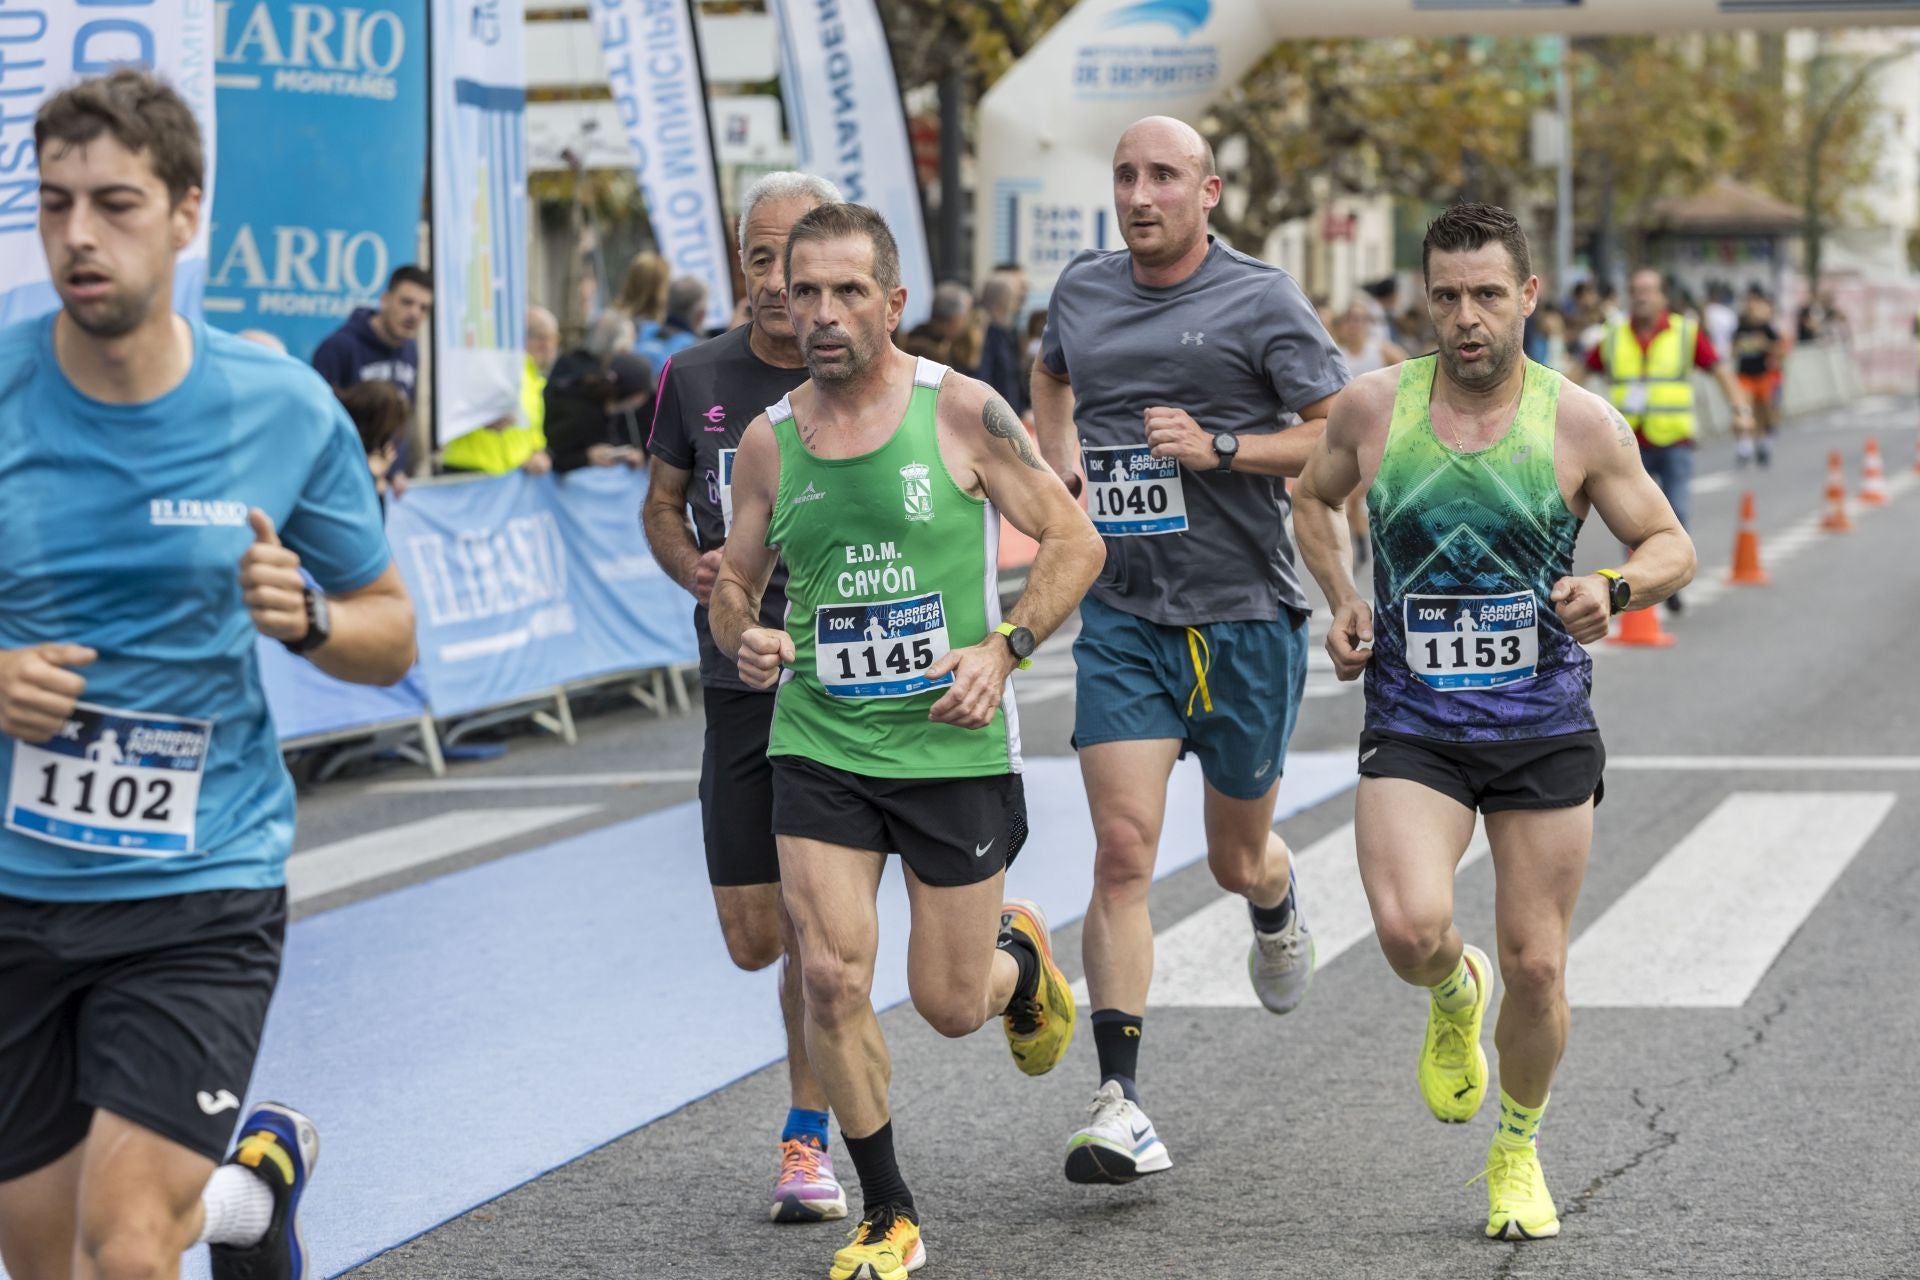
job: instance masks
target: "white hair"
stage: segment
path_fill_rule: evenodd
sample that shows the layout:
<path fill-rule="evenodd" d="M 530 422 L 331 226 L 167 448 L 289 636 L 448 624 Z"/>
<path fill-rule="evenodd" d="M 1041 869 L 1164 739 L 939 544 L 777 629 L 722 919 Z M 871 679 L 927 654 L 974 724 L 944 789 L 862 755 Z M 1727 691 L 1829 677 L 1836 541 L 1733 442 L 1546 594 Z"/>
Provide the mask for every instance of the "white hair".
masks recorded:
<path fill-rule="evenodd" d="M 746 268 L 746 225 L 759 205 L 768 200 L 809 199 L 818 204 L 841 203 L 844 198 L 837 186 L 826 178 L 796 171 L 777 171 L 764 175 L 749 186 L 742 198 L 737 230 L 737 240 L 742 268 Z"/>

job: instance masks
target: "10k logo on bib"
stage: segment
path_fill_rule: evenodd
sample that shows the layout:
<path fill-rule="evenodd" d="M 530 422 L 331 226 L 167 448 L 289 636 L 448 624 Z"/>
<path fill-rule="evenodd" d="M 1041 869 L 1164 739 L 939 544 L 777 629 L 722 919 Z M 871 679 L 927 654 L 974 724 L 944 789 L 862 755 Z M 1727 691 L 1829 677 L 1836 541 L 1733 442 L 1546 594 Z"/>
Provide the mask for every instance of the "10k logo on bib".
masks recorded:
<path fill-rule="evenodd" d="M 934 681 L 924 673 L 950 649 L 942 595 L 937 592 L 890 601 L 873 603 L 822 605 L 815 612 L 815 673 L 830 696 L 848 698 L 881 698 L 909 696 L 952 683 L 951 674 Z"/>
<path fill-rule="evenodd" d="M 1411 671 L 1428 687 L 1439 690 L 1494 688 L 1533 678 L 1538 663 L 1537 603 L 1532 591 L 1493 596 L 1407 595 L 1404 600 L 1406 660 Z"/>
<path fill-rule="evenodd" d="M 1148 444 L 1084 447 L 1083 454 L 1089 492 L 1089 513 L 1098 532 L 1105 536 L 1139 536 L 1186 532 L 1188 524 L 1179 460 L 1154 457 Z"/>

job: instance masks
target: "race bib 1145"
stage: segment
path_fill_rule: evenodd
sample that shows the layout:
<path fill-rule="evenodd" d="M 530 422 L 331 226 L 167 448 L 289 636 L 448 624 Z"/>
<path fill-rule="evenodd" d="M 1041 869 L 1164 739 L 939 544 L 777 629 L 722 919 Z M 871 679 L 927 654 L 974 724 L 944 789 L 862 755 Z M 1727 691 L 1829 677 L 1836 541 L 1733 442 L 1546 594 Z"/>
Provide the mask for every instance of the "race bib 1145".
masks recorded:
<path fill-rule="evenodd" d="M 828 695 L 847 698 L 881 698 L 909 696 L 952 683 L 951 675 L 932 680 L 925 674 L 950 648 L 942 595 L 936 592 L 886 602 L 822 605 L 815 612 L 815 672 Z"/>

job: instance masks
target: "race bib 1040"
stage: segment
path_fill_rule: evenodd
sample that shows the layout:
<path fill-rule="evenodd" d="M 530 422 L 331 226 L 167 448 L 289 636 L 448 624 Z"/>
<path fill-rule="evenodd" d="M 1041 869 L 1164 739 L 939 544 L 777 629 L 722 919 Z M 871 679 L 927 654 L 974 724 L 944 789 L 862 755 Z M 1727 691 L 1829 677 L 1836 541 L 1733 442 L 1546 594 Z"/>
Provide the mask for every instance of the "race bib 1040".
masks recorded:
<path fill-rule="evenodd" d="M 1175 458 L 1155 458 L 1145 443 L 1134 445 L 1087 447 L 1082 451 L 1088 486 L 1088 510 L 1097 531 L 1104 536 L 1145 536 L 1186 532 L 1188 523 L 1180 465 Z"/>
<path fill-rule="evenodd" d="M 925 673 L 950 649 L 942 595 L 936 592 L 887 602 L 822 605 L 815 612 L 816 674 L 828 695 L 847 698 L 882 698 L 907 696 L 952 683 L 951 675 L 931 680 Z"/>
<path fill-rule="evenodd" d="M 195 852 L 198 797 L 212 730 L 210 721 L 138 713 L 79 703 L 61 732 L 44 744 L 15 743 L 5 815 L 6 828 L 57 845 L 99 852 L 148 857 L 175 856 Z"/>
<path fill-rule="evenodd" d="M 1530 591 L 1498 596 L 1408 595 L 1404 602 L 1406 657 L 1409 668 L 1426 686 L 1438 690 L 1493 688 L 1529 679 L 1535 674 L 1538 652 L 1536 597 Z"/>

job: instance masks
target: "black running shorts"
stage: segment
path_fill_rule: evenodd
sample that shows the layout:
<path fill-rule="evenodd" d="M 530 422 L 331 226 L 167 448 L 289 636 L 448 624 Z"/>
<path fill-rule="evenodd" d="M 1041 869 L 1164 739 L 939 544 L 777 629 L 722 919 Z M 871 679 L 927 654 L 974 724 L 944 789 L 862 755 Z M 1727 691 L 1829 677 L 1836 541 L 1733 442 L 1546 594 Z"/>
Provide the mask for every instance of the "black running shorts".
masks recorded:
<path fill-rule="evenodd" d="M 1466 743 L 1423 737 L 1389 730 L 1368 729 L 1362 732 L 1359 748 L 1359 772 L 1366 777 L 1400 778 L 1419 783 L 1483 813 L 1577 807 L 1591 797 L 1597 807 L 1604 795 L 1605 750 L 1597 730 L 1532 739 Z"/>
<path fill-rule="evenodd" d="M 885 779 L 859 775 L 800 757 L 772 757 L 774 780 L 773 830 L 779 835 L 801 837 L 884 854 L 898 852 L 920 881 L 935 887 L 957 887 L 983 882 L 1013 863 L 1028 834 L 1022 778 L 1016 773 L 955 779 Z"/>
<path fill-rule="evenodd" d="M 105 1109 L 217 1162 L 224 1156 L 249 1083 L 281 962 L 286 917 L 285 892 L 278 889 L 212 891 L 138 900 L 64 903 L 0 897 L 0 1183 L 29 1173 L 60 1159 L 84 1140 L 95 1109 Z"/>
<path fill-rule="evenodd" d="M 710 883 L 715 886 L 748 886 L 778 883 L 780 876 L 772 823 L 773 795 L 772 767 L 766 755 L 775 701 L 774 693 L 708 687 L 702 689 L 706 718 L 705 739 L 699 792 Z"/>

